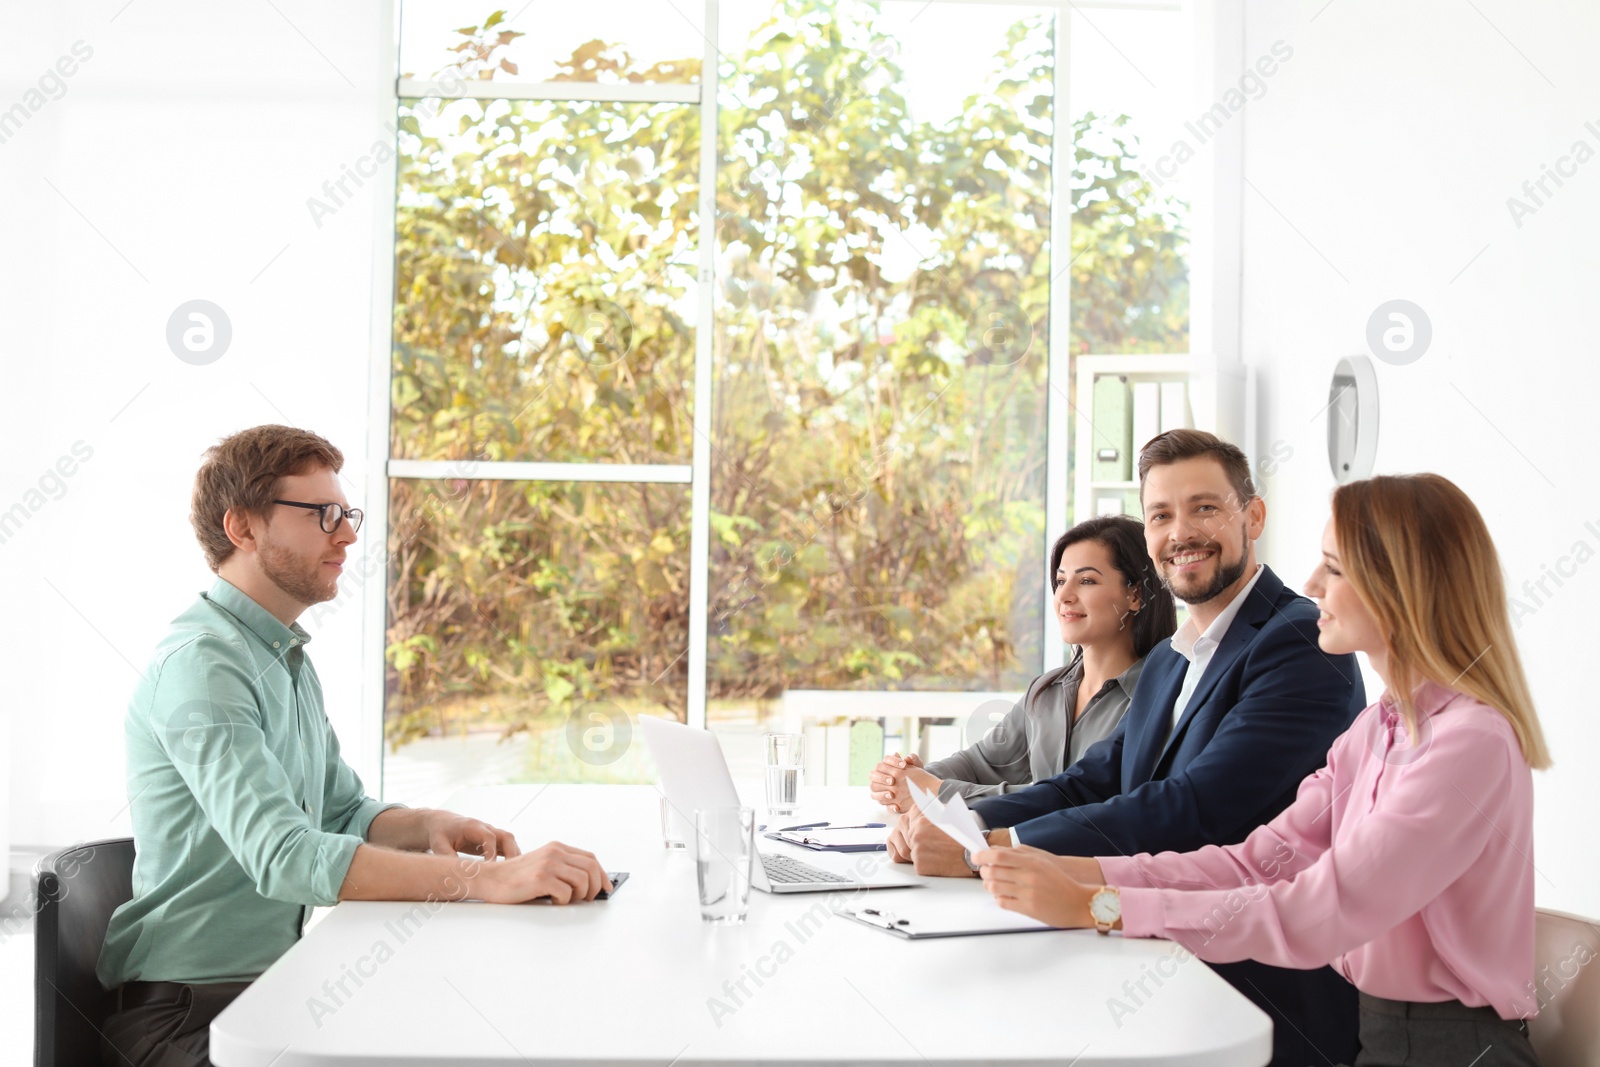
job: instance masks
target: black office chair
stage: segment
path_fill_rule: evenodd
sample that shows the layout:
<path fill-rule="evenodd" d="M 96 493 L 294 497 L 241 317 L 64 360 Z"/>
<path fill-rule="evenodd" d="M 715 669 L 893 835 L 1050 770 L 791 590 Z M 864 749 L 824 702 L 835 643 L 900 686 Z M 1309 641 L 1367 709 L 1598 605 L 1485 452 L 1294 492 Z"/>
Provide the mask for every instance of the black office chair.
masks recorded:
<path fill-rule="evenodd" d="M 81 844 L 55 852 L 41 861 L 37 869 L 35 1001 L 35 1067 L 76 1067 L 101 1063 L 98 1028 L 114 1007 L 112 996 L 99 985 L 95 970 L 111 915 L 118 906 L 132 898 L 132 878 L 135 850 L 131 837 Z"/>

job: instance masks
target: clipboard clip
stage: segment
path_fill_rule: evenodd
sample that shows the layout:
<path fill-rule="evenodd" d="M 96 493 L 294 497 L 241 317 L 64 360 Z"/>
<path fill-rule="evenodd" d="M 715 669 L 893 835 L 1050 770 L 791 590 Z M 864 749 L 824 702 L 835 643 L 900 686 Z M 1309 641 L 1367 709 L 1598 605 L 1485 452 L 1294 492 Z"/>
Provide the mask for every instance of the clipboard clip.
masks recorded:
<path fill-rule="evenodd" d="M 909 926 L 909 920 L 895 917 L 894 912 L 870 907 L 864 907 L 856 910 L 853 914 L 858 920 L 888 930 Z"/>

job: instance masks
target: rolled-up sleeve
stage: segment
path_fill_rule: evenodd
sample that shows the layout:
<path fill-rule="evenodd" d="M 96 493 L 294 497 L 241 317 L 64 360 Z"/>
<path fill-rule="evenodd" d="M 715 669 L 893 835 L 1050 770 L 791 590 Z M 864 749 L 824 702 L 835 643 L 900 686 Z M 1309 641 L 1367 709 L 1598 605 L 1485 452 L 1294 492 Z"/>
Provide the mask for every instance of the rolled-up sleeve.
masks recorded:
<path fill-rule="evenodd" d="M 267 745 L 258 698 L 237 657 L 221 637 L 201 635 L 166 658 L 146 709 L 151 730 L 211 825 L 262 897 L 313 906 L 333 906 L 361 836 L 325 830 L 300 806 L 286 770 Z M 359 809 L 345 816 L 345 825 L 355 825 L 365 813 L 362 831 L 381 807 L 372 802 L 376 809 L 367 814 Z"/>

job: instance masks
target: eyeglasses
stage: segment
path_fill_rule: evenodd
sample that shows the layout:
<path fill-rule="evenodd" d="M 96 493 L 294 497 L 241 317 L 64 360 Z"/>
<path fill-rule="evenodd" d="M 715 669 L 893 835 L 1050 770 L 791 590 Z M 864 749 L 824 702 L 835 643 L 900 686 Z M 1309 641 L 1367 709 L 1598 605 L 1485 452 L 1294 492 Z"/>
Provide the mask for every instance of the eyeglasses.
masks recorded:
<path fill-rule="evenodd" d="M 318 504 L 277 499 L 272 503 L 318 511 L 319 515 L 319 524 L 324 532 L 331 534 L 337 531 L 342 520 L 348 519 L 353 532 L 359 532 L 365 513 L 359 509 L 345 507 L 338 503 L 330 503 Z"/>

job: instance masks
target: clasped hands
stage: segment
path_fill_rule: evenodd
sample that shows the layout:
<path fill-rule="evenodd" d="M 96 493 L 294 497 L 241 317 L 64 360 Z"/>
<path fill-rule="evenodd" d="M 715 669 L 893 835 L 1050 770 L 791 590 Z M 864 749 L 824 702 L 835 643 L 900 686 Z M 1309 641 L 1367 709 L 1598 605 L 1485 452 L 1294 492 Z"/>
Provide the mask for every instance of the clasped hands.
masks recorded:
<path fill-rule="evenodd" d="M 1088 900 L 1104 882 L 1103 873 L 1094 858 L 1057 856 L 1029 846 L 1013 844 L 1009 830 L 999 829 L 985 835 L 990 846 L 971 857 L 986 888 L 1003 909 L 1015 911 L 1060 928 L 1094 927 Z M 910 803 L 907 780 L 928 792 L 937 793 L 940 780 L 922 769 L 914 757 L 891 756 L 874 771 L 872 789 L 874 799 L 906 797 L 906 806 L 884 805 L 902 813 L 887 838 L 888 855 L 896 863 L 910 863 L 920 876 L 975 877 L 962 855 L 964 849 Z"/>

